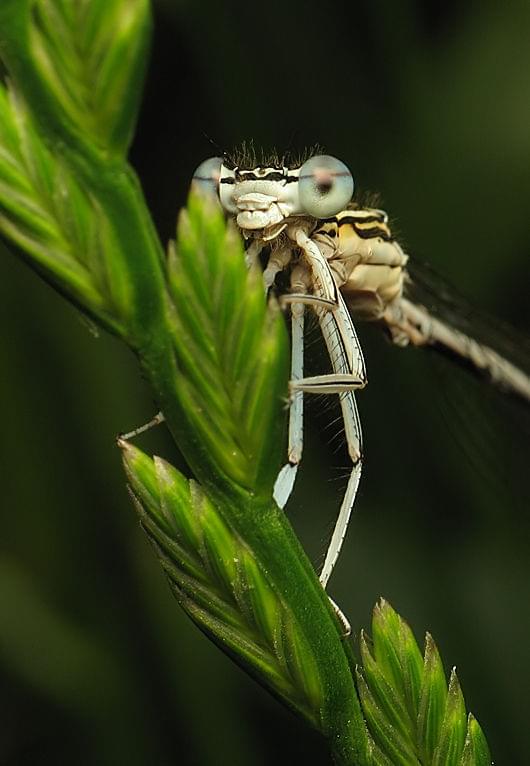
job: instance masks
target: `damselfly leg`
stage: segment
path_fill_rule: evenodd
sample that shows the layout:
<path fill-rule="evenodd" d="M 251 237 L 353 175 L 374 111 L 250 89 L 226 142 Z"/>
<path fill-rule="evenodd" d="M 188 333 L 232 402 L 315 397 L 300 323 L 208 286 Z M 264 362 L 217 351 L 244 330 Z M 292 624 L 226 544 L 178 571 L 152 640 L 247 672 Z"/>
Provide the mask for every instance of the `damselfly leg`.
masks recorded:
<path fill-rule="evenodd" d="M 291 304 L 291 372 L 287 462 L 279 473 L 274 486 L 273 497 L 278 506 L 283 509 L 291 494 L 294 484 L 298 467 L 302 457 L 303 443 L 303 391 L 297 385 L 303 376 L 304 328 L 304 304 L 299 302 Z"/>
<path fill-rule="evenodd" d="M 158 425 L 164 422 L 165 418 L 162 412 L 158 412 L 152 419 L 143 425 L 136 428 L 127 433 L 119 434 L 118 438 L 123 440 L 128 441 L 132 439 Z"/>
<path fill-rule="evenodd" d="M 353 325 L 341 296 L 336 286 L 333 274 L 317 244 L 308 237 L 304 231 L 294 228 L 289 230 L 289 235 L 302 251 L 303 259 L 293 270 L 291 277 L 291 295 L 286 297 L 292 300 L 292 378 L 290 384 L 291 398 L 289 432 L 288 463 L 282 468 L 275 486 L 274 495 L 280 507 L 284 507 L 291 492 L 302 454 L 303 442 L 303 394 L 339 394 L 348 451 L 353 465 L 347 487 L 320 575 L 321 585 L 326 586 L 338 558 L 347 529 L 361 474 L 362 456 L 362 436 L 359 418 L 353 391 L 367 385 L 364 361 Z M 303 378 L 304 305 L 310 305 L 316 313 L 334 373 Z M 297 291 L 309 286 L 313 289 L 311 295 Z"/>

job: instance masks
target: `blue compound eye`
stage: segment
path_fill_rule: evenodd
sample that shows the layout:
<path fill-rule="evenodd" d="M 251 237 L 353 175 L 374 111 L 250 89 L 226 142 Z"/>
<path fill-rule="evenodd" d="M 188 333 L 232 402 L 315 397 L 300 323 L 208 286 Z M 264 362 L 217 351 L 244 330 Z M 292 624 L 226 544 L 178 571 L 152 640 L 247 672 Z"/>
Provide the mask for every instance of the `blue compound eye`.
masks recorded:
<path fill-rule="evenodd" d="M 210 197 L 218 197 L 219 181 L 222 162 L 222 158 L 218 157 L 213 157 L 204 161 L 198 166 L 193 175 L 192 182 L 192 188 L 202 195 Z"/>
<path fill-rule="evenodd" d="M 339 212 L 350 202 L 353 192 L 354 184 L 352 176 L 346 165 L 336 158 L 326 155 L 312 157 L 304 163 L 300 170 L 298 186 L 299 198 L 302 207 L 308 214 L 317 218 L 324 218 L 332 216 Z"/>

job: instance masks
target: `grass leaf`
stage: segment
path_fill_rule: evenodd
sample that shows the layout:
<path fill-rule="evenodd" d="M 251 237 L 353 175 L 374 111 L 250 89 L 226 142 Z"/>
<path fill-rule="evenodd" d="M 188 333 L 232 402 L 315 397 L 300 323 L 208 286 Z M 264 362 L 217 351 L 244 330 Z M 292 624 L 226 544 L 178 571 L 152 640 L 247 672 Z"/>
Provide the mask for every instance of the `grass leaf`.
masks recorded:
<path fill-rule="evenodd" d="M 324 692 L 316 661 L 302 632 L 284 600 L 270 585 L 260 563 L 253 553 L 221 517 L 215 507 L 196 483 L 187 481 L 175 468 L 159 458 L 151 459 L 125 441 L 122 445 L 125 467 L 144 527 L 153 541 L 179 601 L 195 622 L 236 659 L 315 726 L 319 726 L 319 712 L 323 704 Z"/>
<path fill-rule="evenodd" d="M 45 100 L 47 109 L 42 111 L 42 120 L 51 120 L 57 130 L 65 129 L 71 136 L 77 136 L 85 146 L 91 145 L 111 155 L 125 156 L 132 137 L 138 109 L 150 35 L 150 0 L 19 0 L 3 0 L 0 12 L 0 41 L 7 66 L 28 100 L 36 109 Z M 25 52 L 22 60 L 15 55 L 16 50 Z"/>
<path fill-rule="evenodd" d="M 177 363 L 182 373 L 178 383 L 181 397 L 187 402 L 194 428 L 208 446 L 209 454 L 224 475 L 243 489 L 269 495 L 282 458 L 283 443 L 278 412 L 287 390 L 287 339 L 283 320 L 276 306 L 265 302 L 261 275 L 246 269 L 241 240 L 231 227 L 227 228 L 220 210 L 191 196 L 188 210 L 182 213 L 179 221 L 177 243 L 170 249 L 168 266 L 170 294 L 176 307 L 171 322 Z"/>
<path fill-rule="evenodd" d="M 361 633 L 361 654 L 364 668 L 358 670 L 358 688 L 362 706 L 372 740 L 372 764 L 392 763 L 407 766 L 488 766 L 491 762 L 488 747 L 482 731 L 472 715 L 466 720 L 465 704 L 456 674 L 453 669 L 448 688 L 439 654 L 431 636 L 427 633 L 423 660 L 410 628 L 383 598 L 374 609 L 373 622 L 373 650 L 365 635 Z"/>
<path fill-rule="evenodd" d="M 460 764 L 460 766 L 492 766 L 492 761 L 488 745 L 485 737 L 479 724 L 472 714 L 469 714 L 465 744 Z"/>
<path fill-rule="evenodd" d="M 74 302 L 118 335 L 123 332 L 118 318 L 126 313 L 130 299 L 126 281 L 113 279 L 110 271 L 116 246 L 107 217 L 97 201 L 78 180 L 65 160 L 50 149 L 37 130 L 32 116 L 19 94 L 15 90 L 0 83 L 0 231 L 6 239 L 22 251 L 35 267 L 63 292 L 67 289 Z M 114 289 L 119 284 L 119 293 Z"/>

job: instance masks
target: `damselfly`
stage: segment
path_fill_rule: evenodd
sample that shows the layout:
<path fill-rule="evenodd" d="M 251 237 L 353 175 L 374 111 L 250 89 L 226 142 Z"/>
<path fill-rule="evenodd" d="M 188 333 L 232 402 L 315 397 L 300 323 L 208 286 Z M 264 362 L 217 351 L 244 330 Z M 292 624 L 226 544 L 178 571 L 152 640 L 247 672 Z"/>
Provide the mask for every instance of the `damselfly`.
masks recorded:
<path fill-rule="evenodd" d="M 465 322 L 454 315 L 448 322 L 441 308 L 438 316 L 424 299 L 430 289 L 414 278 L 409 257 L 393 237 L 384 210 L 360 206 L 352 201 L 354 182 L 347 165 L 328 155 L 313 156 L 292 164 L 278 158 L 264 158 L 258 164 L 253 156 L 244 150 L 237 155 L 211 158 L 201 163 L 194 174 L 193 185 L 198 192 L 216 197 L 227 214 L 233 219 L 245 239 L 247 264 L 262 264 L 265 291 L 277 286 L 280 273 L 289 286 L 280 297 L 281 304 L 290 307 L 292 336 L 288 450 L 287 460 L 274 485 L 274 499 L 282 509 L 290 497 L 302 456 L 304 394 L 326 394 L 339 396 L 347 446 L 352 465 L 348 483 L 320 575 L 320 581 L 325 588 L 337 561 L 348 526 L 359 483 L 363 457 L 361 427 L 354 392 L 367 384 L 365 364 L 353 320 L 379 322 L 397 346 L 426 346 L 449 354 L 501 389 L 530 402 L 530 376 L 498 352 L 464 330 Z M 304 378 L 304 331 L 306 306 L 316 314 L 333 372 Z M 431 293 L 430 298 L 440 306 L 447 305 L 447 298 Z M 164 417 L 160 414 L 153 422 L 159 422 Z"/>

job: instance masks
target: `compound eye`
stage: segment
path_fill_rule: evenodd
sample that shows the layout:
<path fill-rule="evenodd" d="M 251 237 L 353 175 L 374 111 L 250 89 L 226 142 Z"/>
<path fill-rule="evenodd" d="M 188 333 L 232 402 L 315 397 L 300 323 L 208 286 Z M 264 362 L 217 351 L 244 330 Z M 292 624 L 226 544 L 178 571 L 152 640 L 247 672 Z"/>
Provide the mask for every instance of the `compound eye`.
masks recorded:
<path fill-rule="evenodd" d="M 354 184 L 352 176 L 346 165 L 338 159 L 328 155 L 322 155 L 310 158 L 302 165 L 299 175 L 298 189 L 300 202 L 305 212 L 316 218 L 326 218 L 334 215 L 341 211 L 350 201 L 353 193 Z"/>
<path fill-rule="evenodd" d="M 204 161 L 198 166 L 193 175 L 192 182 L 192 188 L 203 196 L 218 198 L 219 182 L 222 162 L 222 158 L 218 157 L 213 157 Z"/>

